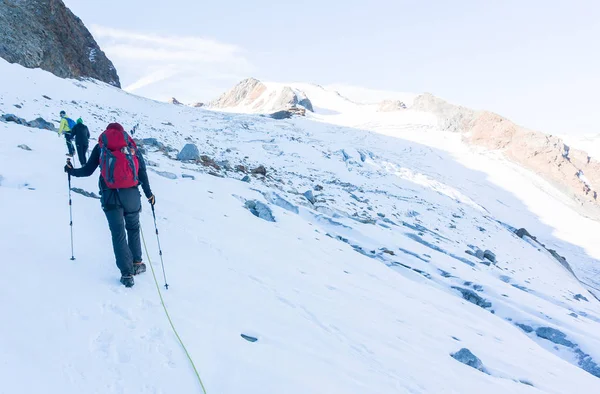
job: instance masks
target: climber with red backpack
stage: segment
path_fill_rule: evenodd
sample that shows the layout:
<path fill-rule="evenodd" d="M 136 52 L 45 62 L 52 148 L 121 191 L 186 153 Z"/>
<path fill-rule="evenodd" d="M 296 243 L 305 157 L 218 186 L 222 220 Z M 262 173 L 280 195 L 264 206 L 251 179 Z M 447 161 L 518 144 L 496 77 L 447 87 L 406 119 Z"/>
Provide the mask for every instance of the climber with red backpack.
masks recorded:
<path fill-rule="evenodd" d="M 141 196 L 137 186 L 141 185 L 145 195 L 151 205 L 154 206 L 155 198 L 150 188 L 144 159 L 133 140 L 119 123 L 110 123 L 104 132 L 100 135 L 98 143 L 93 149 L 88 161 L 82 168 L 74 169 L 69 158 L 64 168 L 69 175 L 77 177 L 86 177 L 92 175 L 97 168 L 101 169 L 99 182 L 102 207 L 107 218 L 112 237 L 113 248 L 117 266 L 121 272 L 120 282 L 128 288 L 134 285 L 133 276 L 145 272 L 146 267 L 142 260 L 139 215 L 141 208 Z"/>

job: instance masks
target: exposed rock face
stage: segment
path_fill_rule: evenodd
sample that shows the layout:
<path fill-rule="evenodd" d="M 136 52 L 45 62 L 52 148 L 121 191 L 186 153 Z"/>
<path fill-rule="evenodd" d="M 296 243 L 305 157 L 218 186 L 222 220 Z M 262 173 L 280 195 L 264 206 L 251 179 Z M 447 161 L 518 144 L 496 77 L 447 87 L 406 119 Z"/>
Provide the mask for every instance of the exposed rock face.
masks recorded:
<path fill-rule="evenodd" d="M 400 111 L 406 109 L 407 107 L 405 103 L 399 100 L 383 100 L 379 105 L 378 111 L 381 112 L 391 112 Z"/>
<path fill-rule="evenodd" d="M 277 113 L 285 111 L 291 112 L 298 115 L 303 115 L 306 110 L 313 112 L 313 107 L 309 98 L 302 92 L 287 86 L 273 88 L 269 88 L 262 82 L 254 78 L 249 78 L 244 80 L 212 102 L 208 104 L 212 108 L 238 108 L 257 113 Z"/>
<path fill-rule="evenodd" d="M 120 88 L 120 82 L 115 67 L 100 48 L 81 20 L 72 13 L 65 5 L 62 0 L 0 0 L 0 56 L 10 62 L 19 64 L 29 68 L 41 68 L 63 78 L 91 77 Z"/>
<path fill-rule="evenodd" d="M 175 105 L 184 105 L 181 102 L 174 97 L 172 97 L 168 102 Z"/>
<path fill-rule="evenodd" d="M 205 104 L 201 102 L 197 102 L 193 104 L 192 107 L 196 108 L 200 108 L 205 106 Z"/>
<path fill-rule="evenodd" d="M 501 116 L 487 111 L 476 111 L 465 107 L 454 105 L 427 93 L 419 96 L 415 100 L 412 109 L 430 112 L 438 116 L 438 126 L 443 130 L 462 133 L 464 141 L 492 150 L 500 150 L 511 160 L 534 172 L 574 198 L 587 208 L 593 208 L 587 213 L 600 214 L 597 191 L 600 186 L 600 163 L 581 150 L 571 149 L 560 138 L 524 128 Z"/>

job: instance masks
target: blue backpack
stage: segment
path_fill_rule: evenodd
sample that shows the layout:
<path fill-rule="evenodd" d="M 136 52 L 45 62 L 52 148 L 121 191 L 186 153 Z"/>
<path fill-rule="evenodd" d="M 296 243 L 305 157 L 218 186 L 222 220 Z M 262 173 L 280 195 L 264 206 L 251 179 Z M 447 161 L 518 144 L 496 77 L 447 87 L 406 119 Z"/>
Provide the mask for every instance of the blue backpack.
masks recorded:
<path fill-rule="evenodd" d="M 76 123 L 75 121 L 70 118 L 67 117 L 66 119 L 68 124 L 69 129 L 71 129 L 71 130 L 75 127 Z"/>

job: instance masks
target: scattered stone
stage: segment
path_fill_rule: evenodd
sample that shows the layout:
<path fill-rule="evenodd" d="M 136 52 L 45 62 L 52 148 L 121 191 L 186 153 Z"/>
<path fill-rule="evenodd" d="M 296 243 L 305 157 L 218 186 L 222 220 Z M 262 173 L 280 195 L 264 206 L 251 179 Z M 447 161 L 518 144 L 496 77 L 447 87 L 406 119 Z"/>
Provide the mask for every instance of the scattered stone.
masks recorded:
<path fill-rule="evenodd" d="M 14 108 L 15 107 L 19 109 L 23 108 L 22 107 L 22 106 L 18 104 L 14 104 Z"/>
<path fill-rule="evenodd" d="M 477 249 L 475 253 L 475 256 L 481 260 L 484 260 L 484 252 L 482 250 L 478 249 Z"/>
<path fill-rule="evenodd" d="M 247 168 L 243 165 L 236 165 L 235 168 L 236 171 L 246 173 L 248 172 Z"/>
<path fill-rule="evenodd" d="M 42 97 L 48 100 L 52 100 L 49 96 L 45 95 L 42 95 Z"/>
<path fill-rule="evenodd" d="M 314 205 L 316 201 L 313 193 L 312 190 L 307 190 L 307 191 L 303 193 L 304 197 L 312 204 Z"/>
<path fill-rule="evenodd" d="M 587 298 L 584 296 L 580 294 L 576 294 L 573 298 L 579 301 L 583 300 L 587 302 L 589 302 Z"/>
<path fill-rule="evenodd" d="M 208 173 L 209 175 L 221 178 L 225 178 L 224 177 L 223 175 L 216 172 L 212 170 L 211 169 Z"/>
<path fill-rule="evenodd" d="M 438 269 L 438 270 L 440 273 L 440 275 L 446 278 L 450 278 L 454 276 L 453 275 L 446 271 L 441 269 Z"/>
<path fill-rule="evenodd" d="M 216 161 L 215 163 L 219 166 L 225 169 L 226 170 L 232 170 L 232 168 L 228 160 L 222 160 L 220 161 Z"/>
<path fill-rule="evenodd" d="M 157 167 L 159 166 L 157 162 L 154 161 L 149 159 L 145 159 L 146 165 L 152 167 Z"/>
<path fill-rule="evenodd" d="M 47 121 L 40 117 L 37 118 L 29 122 L 28 121 L 26 125 L 29 127 L 47 130 L 54 131 L 55 127 L 53 123 Z"/>
<path fill-rule="evenodd" d="M 492 306 L 491 302 L 487 301 L 472 290 L 459 287 L 453 285 L 452 288 L 459 291 L 462 295 L 464 299 L 474 304 L 479 306 L 484 309 L 489 308 Z"/>
<path fill-rule="evenodd" d="M 562 345 L 571 348 L 575 348 L 576 344 L 566 339 L 566 334 L 556 329 L 549 327 L 539 327 L 536 331 L 536 335 L 541 338 L 548 340 L 556 344 Z"/>
<path fill-rule="evenodd" d="M 529 333 L 533 332 L 533 328 L 530 326 L 525 324 L 519 323 L 515 323 L 515 325 L 524 331 L 524 332 Z"/>
<path fill-rule="evenodd" d="M 533 387 L 534 387 L 533 383 L 529 382 L 531 381 L 523 380 L 519 380 L 519 383 Z"/>
<path fill-rule="evenodd" d="M 573 313 L 568 314 L 571 316 L 575 318 L 578 318 L 578 315 L 577 314 L 572 312 Z"/>
<path fill-rule="evenodd" d="M 12 114 L 5 114 L 1 116 L 0 115 L 0 119 L 5 122 L 13 122 L 22 125 L 27 125 L 27 121 L 25 119 L 17 117 L 16 115 Z"/>
<path fill-rule="evenodd" d="M 155 138 L 142 138 L 144 139 L 140 140 L 142 145 L 152 147 L 154 147 L 158 149 L 164 149 L 164 144 L 163 144 Z"/>
<path fill-rule="evenodd" d="M 192 107 L 196 108 L 200 108 L 205 106 L 205 104 L 201 102 L 197 102 L 193 104 L 192 103 Z"/>
<path fill-rule="evenodd" d="M 383 213 L 379 213 L 378 211 L 377 215 L 382 218 L 385 218 L 386 215 Z"/>
<path fill-rule="evenodd" d="M 181 176 L 182 178 L 186 178 L 190 179 L 195 180 L 195 176 L 187 174 L 182 174 Z"/>
<path fill-rule="evenodd" d="M 199 157 L 202 165 L 207 167 L 211 167 L 218 171 L 222 170 L 221 169 L 221 166 L 214 161 L 215 160 L 206 155 L 203 155 Z"/>
<path fill-rule="evenodd" d="M 470 350 L 466 348 L 461 348 L 458 352 L 451 354 L 451 357 L 462 363 L 478 370 L 482 372 L 487 373 L 486 369 L 480 359 L 473 354 Z"/>
<path fill-rule="evenodd" d="M 520 238 L 524 238 L 522 237 L 527 236 L 533 239 L 537 239 L 531 235 L 525 228 L 521 228 L 517 230 L 516 229 L 515 234 Z"/>
<path fill-rule="evenodd" d="M 323 186 L 319 185 L 315 185 L 313 189 L 316 191 L 321 191 L 323 190 Z"/>
<path fill-rule="evenodd" d="M 251 171 L 252 174 L 259 174 L 265 176 L 266 176 L 267 172 L 266 173 L 266 169 L 262 164 Z"/>
<path fill-rule="evenodd" d="M 248 341 L 253 343 L 258 341 L 258 338 L 244 334 L 242 332 L 241 337 L 244 339 Z"/>
<path fill-rule="evenodd" d="M 593 360 L 589 354 L 584 353 L 581 349 L 578 348 L 574 350 L 578 357 L 578 365 L 584 370 L 592 375 L 600 378 L 600 366 Z"/>
<path fill-rule="evenodd" d="M 177 160 L 182 161 L 192 161 L 199 160 L 200 158 L 200 154 L 198 149 L 196 145 L 188 142 L 178 154 L 177 156 Z"/>
<path fill-rule="evenodd" d="M 383 248 L 383 253 L 384 253 L 394 256 L 395 254 L 395 252 L 391 250 L 385 248 L 384 250 Z"/>
<path fill-rule="evenodd" d="M 267 221 L 274 222 L 276 221 L 272 213 L 271 209 L 265 204 L 259 201 L 255 200 L 249 200 L 245 202 L 245 207 L 255 216 Z"/>
<path fill-rule="evenodd" d="M 244 182 L 250 183 L 251 179 L 252 178 L 248 175 L 246 175 L 240 180 Z"/>
<path fill-rule="evenodd" d="M 73 187 L 70 189 L 74 192 L 89 198 L 100 199 L 100 197 L 94 193 L 92 192 L 88 192 L 85 190 L 80 188 L 74 187 Z"/>
<path fill-rule="evenodd" d="M 26 145 L 24 144 L 20 144 L 19 146 L 18 144 L 18 148 L 20 148 L 27 151 L 31 151 L 32 149 Z"/>

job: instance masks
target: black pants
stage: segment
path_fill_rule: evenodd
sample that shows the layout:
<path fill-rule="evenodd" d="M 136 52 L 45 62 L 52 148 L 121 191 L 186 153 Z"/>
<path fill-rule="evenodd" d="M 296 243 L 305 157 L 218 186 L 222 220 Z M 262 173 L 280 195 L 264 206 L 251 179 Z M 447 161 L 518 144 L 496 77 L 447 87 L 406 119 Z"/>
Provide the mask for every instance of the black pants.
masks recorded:
<path fill-rule="evenodd" d="M 73 138 L 69 133 L 65 133 L 65 138 L 68 151 L 68 153 L 70 156 L 74 156 L 75 150 L 75 149 L 73 145 Z"/>
<path fill-rule="evenodd" d="M 87 160 L 87 156 L 86 156 L 88 148 L 88 145 L 84 145 L 76 144 L 76 147 L 79 160 L 82 167 L 86 164 Z"/>
<path fill-rule="evenodd" d="M 109 226 L 111 232 L 113 248 L 117 266 L 120 270 L 122 275 L 133 275 L 133 262 L 142 262 L 142 254 L 140 238 L 140 229 L 139 214 L 141 210 L 141 203 L 140 194 L 137 187 L 128 189 L 104 191 L 102 197 L 111 205 L 105 205 L 104 210 Z M 113 194 L 113 196 L 105 196 L 104 193 Z M 112 199 L 116 204 L 110 204 Z"/>

